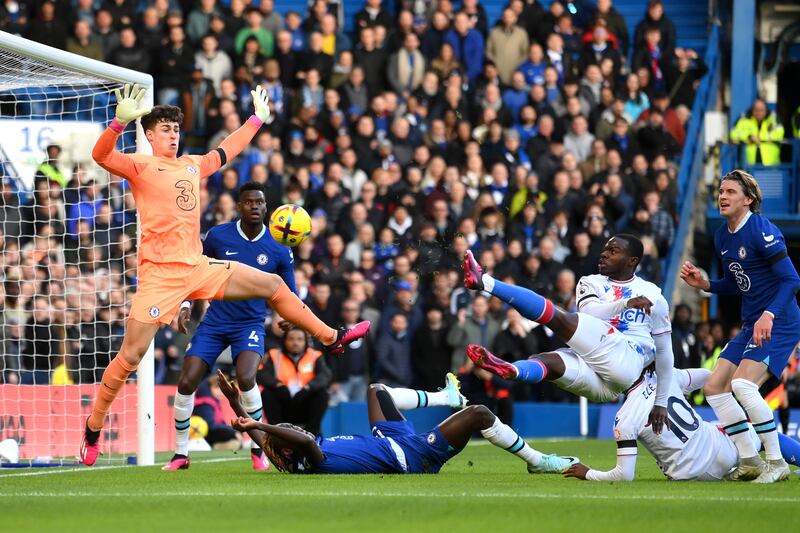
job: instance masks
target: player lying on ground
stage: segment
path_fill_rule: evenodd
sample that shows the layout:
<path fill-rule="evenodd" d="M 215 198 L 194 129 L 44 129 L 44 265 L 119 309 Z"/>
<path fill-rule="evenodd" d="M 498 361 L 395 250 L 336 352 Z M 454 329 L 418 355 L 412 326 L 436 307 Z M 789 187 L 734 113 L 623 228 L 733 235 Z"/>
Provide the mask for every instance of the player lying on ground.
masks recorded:
<path fill-rule="evenodd" d="M 274 466 L 289 473 L 345 474 L 390 473 L 437 473 L 443 465 L 465 447 L 474 433 L 478 431 L 493 444 L 521 458 L 531 473 L 559 473 L 578 462 L 577 458 L 542 454 L 532 448 L 508 426 L 504 424 L 485 406 L 469 406 L 452 415 L 432 430 L 417 434 L 412 424 L 403 417 L 400 411 L 421 407 L 446 406 L 462 408 L 467 400 L 460 394 L 456 376 L 448 373 L 445 389 L 436 393 L 400 388 L 392 388 L 379 384 L 371 385 L 368 392 L 368 413 L 372 436 L 351 435 L 321 438 L 291 424 L 269 425 L 248 418 L 240 403 L 238 389 L 218 371 L 220 386 L 239 418 L 232 423 L 236 429 L 248 432 L 253 440 L 260 443 Z"/>
<path fill-rule="evenodd" d="M 650 419 L 656 432 L 661 433 L 666 416 L 666 401 L 673 368 L 673 357 L 668 304 L 657 286 L 638 277 L 634 273 L 643 255 L 643 244 L 634 235 L 620 234 L 610 238 L 599 257 L 599 275 L 583 276 L 575 289 L 579 313 L 570 313 L 555 307 L 552 302 L 530 290 L 501 282 L 484 273 L 469 250 L 466 254 L 464 268 L 464 283 L 467 288 L 487 292 L 507 303 L 527 318 L 545 325 L 568 344 L 569 348 L 536 355 L 527 360 L 509 363 L 493 355 L 480 345 L 469 345 L 466 353 L 475 364 L 505 379 L 537 383 L 544 380 L 551 381 L 563 389 L 597 402 L 614 401 L 640 377 L 644 368 L 654 362 L 659 377 L 655 401 Z"/>
<path fill-rule="evenodd" d="M 266 319 L 267 307 L 263 299 L 238 301 L 213 300 L 187 348 L 180 375 L 174 405 L 176 440 L 175 454 L 162 470 L 176 470 L 189 468 L 189 423 L 194 407 L 195 393 L 201 380 L 213 367 L 221 352 L 230 346 L 243 406 L 250 417 L 256 420 L 262 419 L 262 402 L 260 390 L 256 384 L 256 373 L 264 352 L 264 324 Z M 267 211 L 265 194 L 262 184 L 250 182 L 240 186 L 237 206 L 240 217 L 238 221 L 230 222 L 213 227 L 203 240 L 203 254 L 209 258 L 220 259 L 233 258 L 242 263 L 263 272 L 279 275 L 292 292 L 296 292 L 292 249 L 275 242 L 263 221 Z M 254 442 L 250 451 L 254 470 L 268 470 L 269 464 L 258 443 Z M 181 308 L 178 319 L 179 330 L 186 334 L 191 311 L 190 305 L 188 301 Z"/>
<path fill-rule="evenodd" d="M 141 237 L 138 252 L 138 284 L 120 351 L 105 370 L 80 447 L 81 461 L 88 466 L 94 464 L 99 453 L 99 436 L 111 404 L 132 372 L 136 369 L 160 326 L 171 322 L 185 299 L 223 299 L 230 300 L 263 299 L 283 317 L 320 340 L 331 353 L 342 353 L 346 344 L 366 334 L 370 323 L 363 322 L 346 331 L 332 328 L 319 319 L 287 286 L 280 277 L 233 261 L 212 259 L 203 255 L 200 240 L 200 204 L 198 196 L 202 181 L 238 155 L 250 142 L 261 126 L 270 116 L 266 91 L 259 86 L 252 93 L 255 111 L 246 123 L 223 140 L 219 147 L 203 156 L 177 156 L 183 114 L 178 107 L 163 105 L 141 110 L 139 104 L 145 93 L 144 89 L 126 86 L 123 94 L 117 93 L 116 117 L 95 144 L 92 157 L 104 169 L 128 180 L 136 203 Z M 142 118 L 142 125 L 154 155 L 122 154 L 114 148 L 127 123 Z"/>
<path fill-rule="evenodd" d="M 719 209 L 726 222 L 715 232 L 714 245 L 724 269 L 724 278 L 712 281 L 706 280 L 697 267 L 687 261 L 681 268 L 680 277 L 690 286 L 718 294 L 740 295 L 743 326 L 739 334 L 726 345 L 704 389 L 707 401 L 737 446 L 741 461 L 735 477 L 769 483 L 787 479 L 791 471 L 781 455 L 773 412 L 758 390 L 771 373 L 778 379 L 786 367 L 788 360 L 800 338 L 800 311 L 795 296 L 800 287 L 800 278 L 788 254 L 784 238 L 778 227 L 760 214 L 762 196 L 758 183 L 753 176 L 741 170 L 735 170 L 722 177 L 719 188 Z M 748 419 L 752 422 L 765 449 L 766 463 L 762 460 L 748 435 Z"/>
<path fill-rule="evenodd" d="M 654 402 L 657 379 L 653 373 L 646 370 L 638 382 L 627 391 L 625 400 L 615 417 L 614 433 L 617 446 L 617 463 L 614 469 L 607 471 L 596 471 L 582 464 L 573 465 L 565 472 L 565 476 L 598 481 L 633 481 L 637 457 L 637 440 L 642 443 L 654 458 L 665 475 L 672 480 L 718 481 L 729 478 L 739 464 L 738 452 L 731 438 L 719 426 L 704 421 L 686 400 L 685 395 L 704 386 L 711 372 L 706 369 L 675 370 L 667 401 L 668 417 L 668 429 L 660 435 L 655 434 L 647 419 Z M 779 434 L 781 452 L 786 461 L 797 465 L 800 461 L 800 443 L 785 435 Z M 745 433 L 756 448 L 760 449 L 760 441 L 753 427 L 749 423 Z"/>

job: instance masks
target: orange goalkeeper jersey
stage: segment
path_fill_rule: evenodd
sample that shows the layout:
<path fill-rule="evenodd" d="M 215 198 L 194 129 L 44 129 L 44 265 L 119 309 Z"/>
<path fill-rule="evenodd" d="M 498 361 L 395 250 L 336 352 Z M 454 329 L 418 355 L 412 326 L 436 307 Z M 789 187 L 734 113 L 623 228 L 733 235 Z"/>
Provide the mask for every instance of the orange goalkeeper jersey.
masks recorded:
<path fill-rule="evenodd" d="M 219 148 L 201 156 L 186 155 L 176 158 L 169 158 L 139 154 L 124 154 L 114 149 L 119 133 L 110 127 L 105 130 L 94 147 L 93 158 L 104 169 L 128 180 L 134 197 L 139 218 L 141 240 L 138 250 L 138 262 L 197 264 L 201 261 L 200 221 L 201 217 L 199 194 L 201 182 L 224 164 L 223 157 L 230 161 L 244 149 L 258 130 L 258 126 L 249 121 L 224 140 Z"/>

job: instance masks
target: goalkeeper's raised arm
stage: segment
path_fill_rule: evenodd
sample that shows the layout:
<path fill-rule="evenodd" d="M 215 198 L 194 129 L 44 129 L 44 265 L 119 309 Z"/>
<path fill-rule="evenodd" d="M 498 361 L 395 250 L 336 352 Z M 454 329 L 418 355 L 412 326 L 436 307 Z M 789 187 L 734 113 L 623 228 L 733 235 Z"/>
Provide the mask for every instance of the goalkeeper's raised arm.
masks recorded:
<path fill-rule="evenodd" d="M 178 106 L 160 105 L 153 108 L 142 107 L 141 103 L 145 94 L 145 89 L 135 86 L 126 85 L 122 91 L 116 90 L 117 101 L 116 116 L 95 144 L 92 155 L 94 160 L 105 170 L 134 181 L 144 169 L 156 159 L 167 164 L 176 160 L 179 145 L 180 125 L 183 120 L 183 114 Z M 254 114 L 238 129 L 232 133 L 214 150 L 201 157 L 189 156 L 198 164 L 200 177 L 206 178 L 228 162 L 238 156 L 251 141 L 263 123 L 269 122 L 270 116 L 267 92 L 259 85 L 252 93 L 254 104 Z M 146 136 L 152 147 L 153 156 L 123 154 L 115 150 L 117 139 L 128 123 L 140 119 Z"/>

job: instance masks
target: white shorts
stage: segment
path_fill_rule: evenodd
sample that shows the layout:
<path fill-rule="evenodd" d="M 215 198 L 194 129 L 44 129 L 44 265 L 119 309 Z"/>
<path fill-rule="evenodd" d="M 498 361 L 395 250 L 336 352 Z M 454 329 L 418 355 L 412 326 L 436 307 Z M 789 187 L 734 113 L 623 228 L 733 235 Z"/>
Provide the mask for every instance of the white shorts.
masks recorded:
<path fill-rule="evenodd" d="M 564 375 L 553 382 L 561 388 L 595 402 L 613 402 L 640 377 L 644 368 L 645 358 L 641 349 L 617 330 L 601 320 L 581 313 L 578 328 L 569 343 L 572 348 L 562 349 L 556 351 L 566 365 Z"/>

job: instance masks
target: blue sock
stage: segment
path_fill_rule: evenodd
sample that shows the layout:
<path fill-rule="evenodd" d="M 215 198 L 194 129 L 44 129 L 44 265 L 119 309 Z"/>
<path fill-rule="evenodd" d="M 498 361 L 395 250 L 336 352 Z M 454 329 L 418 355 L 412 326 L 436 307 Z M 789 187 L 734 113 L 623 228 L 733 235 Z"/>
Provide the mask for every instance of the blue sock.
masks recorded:
<path fill-rule="evenodd" d="M 547 375 L 547 369 L 541 361 L 537 359 L 529 359 L 515 362 L 513 364 L 518 370 L 517 380 L 532 383 L 540 383 Z"/>
<path fill-rule="evenodd" d="M 547 324 L 555 315 L 555 308 L 549 300 L 531 290 L 518 286 L 508 284 L 494 279 L 494 284 L 490 291 L 492 295 L 509 304 L 526 318 L 542 324 Z"/>
<path fill-rule="evenodd" d="M 800 442 L 797 441 L 786 435 L 778 433 L 781 454 L 786 462 L 796 466 L 800 466 Z"/>

